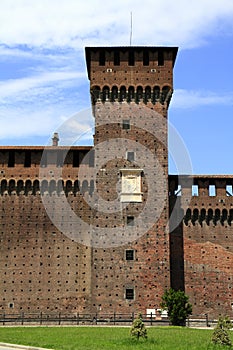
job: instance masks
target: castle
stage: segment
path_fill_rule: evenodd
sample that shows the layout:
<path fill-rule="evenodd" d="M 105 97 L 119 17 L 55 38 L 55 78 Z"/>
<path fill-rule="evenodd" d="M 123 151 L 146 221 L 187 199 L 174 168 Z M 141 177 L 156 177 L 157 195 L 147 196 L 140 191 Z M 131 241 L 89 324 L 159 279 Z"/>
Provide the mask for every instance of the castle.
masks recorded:
<path fill-rule="evenodd" d="M 193 306 L 193 313 L 199 315 L 207 313 L 215 318 L 221 313 L 233 316 L 233 297 L 232 292 L 233 270 L 233 205 L 232 194 L 233 176 L 168 175 L 167 114 L 173 88 L 173 70 L 177 53 L 177 47 L 87 47 L 86 52 L 87 73 L 89 78 L 93 112 L 95 119 L 94 147 L 82 146 L 59 146 L 59 136 L 54 134 L 52 145 L 47 147 L 35 146 L 0 146 L 0 260 L 0 309 L 6 313 L 35 312 L 103 313 L 156 312 L 160 307 L 161 297 L 165 290 L 171 287 L 185 291 Z"/>

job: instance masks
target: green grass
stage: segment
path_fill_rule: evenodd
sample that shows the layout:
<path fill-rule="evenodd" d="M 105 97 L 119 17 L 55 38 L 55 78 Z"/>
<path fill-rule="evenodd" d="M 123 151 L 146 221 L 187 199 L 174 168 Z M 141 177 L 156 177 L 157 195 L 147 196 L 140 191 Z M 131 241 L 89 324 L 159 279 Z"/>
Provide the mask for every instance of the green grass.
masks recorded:
<path fill-rule="evenodd" d="M 203 330 L 173 327 L 158 327 L 148 328 L 148 339 L 137 341 L 129 337 L 129 328 L 107 327 L 0 327 L 0 342 L 3 342 L 43 347 L 58 350 L 103 350 L 107 349 L 126 350 L 134 349 L 143 350 L 149 350 L 153 349 L 160 350 L 204 350 L 221 349 L 210 344 L 211 340 L 212 330 Z"/>

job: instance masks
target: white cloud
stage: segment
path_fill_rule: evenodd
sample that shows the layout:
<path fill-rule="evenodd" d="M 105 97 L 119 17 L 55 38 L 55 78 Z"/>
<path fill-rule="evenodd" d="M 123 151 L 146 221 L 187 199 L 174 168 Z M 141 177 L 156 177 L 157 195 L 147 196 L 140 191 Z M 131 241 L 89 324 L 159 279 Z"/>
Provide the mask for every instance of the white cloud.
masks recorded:
<path fill-rule="evenodd" d="M 208 91 L 196 91 L 190 90 L 178 89 L 174 91 L 174 92 L 171 104 L 172 109 L 173 108 L 180 109 L 184 109 L 197 108 L 201 106 L 212 106 L 217 105 L 228 106 L 232 106 L 233 104 L 233 93 L 219 93 Z"/>
<path fill-rule="evenodd" d="M 0 11 L 0 42 L 10 45 L 25 44 L 32 46 L 43 46 L 50 47 L 55 46 L 80 47 L 94 44 L 101 45 L 105 44 L 120 45 L 129 45 L 130 23 L 130 12 L 133 11 L 133 44 L 169 44 L 185 47 L 199 46 L 208 35 L 216 34 L 227 29 L 232 31 L 233 5 L 232 0 L 195 0 L 187 2 L 187 0 L 169 0 L 165 1 L 155 0 L 127 0 L 110 1 L 104 3 L 99 0 L 84 1 L 78 0 L 42 0 L 38 1 L 22 0 L 1 0 Z"/>

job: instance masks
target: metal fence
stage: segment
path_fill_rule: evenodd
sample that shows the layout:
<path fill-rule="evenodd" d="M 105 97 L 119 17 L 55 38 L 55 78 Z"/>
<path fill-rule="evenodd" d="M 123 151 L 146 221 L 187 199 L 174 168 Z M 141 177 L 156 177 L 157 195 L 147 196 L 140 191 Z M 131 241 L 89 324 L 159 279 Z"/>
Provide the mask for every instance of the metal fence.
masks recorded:
<path fill-rule="evenodd" d="M 23 312 L 19 314 L 9 313 L 11 314 L 3 313 L 0 314 L 0 325 L 50 325 L 99 325 L 131 325 L 136 315 L 134 313 L 128 314 L 121 314 L 117 313 L 107 314 L 84 314 L 80 313 L 74 314 L 52 313 L 48 314 L 44 313 L 25 313 Z M 152 325 L 169 325 L 169 321 L 168 318 L 164 319 L 160 318 L 159 320 L 155 315 L 152 314 L 148 315 L 142 315 L 143 320 L 145 324 Z"/>
<path fill-rule="evenodd" d="M 112 313 L 106 314 L 88 314 L 78 313 L 74 314 L 52 313 L 27 313 L 21 312 L 20 314 L 16 314 L 12 313 L 9 314 L 5 313 L 0 313 L 0 325 L 71 325 L 131 325 L 133 321 L 136 316 L 134 313 L 126 314 Z M 210 317 L 207 314 L 203 315 L 191 315 L 186 321 L 186 326 L 191 327 L 211 327 L 216 326 L 217 320 L 208 318 Z M 166 317 L 160 317 L 151 313 L 152 314 L 142 315 L 143 322 L 147 325 L 153 326 L 157 326 L 170 325 L 170 320 Z"/>

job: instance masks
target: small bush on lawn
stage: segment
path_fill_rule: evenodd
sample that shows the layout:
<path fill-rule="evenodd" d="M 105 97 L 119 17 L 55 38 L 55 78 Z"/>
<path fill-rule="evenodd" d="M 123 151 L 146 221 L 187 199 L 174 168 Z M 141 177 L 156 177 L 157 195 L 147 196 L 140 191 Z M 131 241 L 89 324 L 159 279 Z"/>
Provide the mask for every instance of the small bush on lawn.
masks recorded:
<path fill-rule="evenodd" d="M 147 339 L 147 331 L 144 324 L 142 320 L 142 317 L 140 313 L 137 318 L 134 319 L 132 326 L 130 330 L 130 335 L 138 340 L 139 340 L 140 337 L 143 338 Z"/>
<path fill-rule="evenodd" d="M 212 342 L 215 344 L 221 345 L 225 345 L 231 347 L 232 345 L 229 334 L 229 329 L 233 328 L 232 327 L 232 324 L 229 317 L 224 317 L 220 316 L 216 327 L 215 328 L 212 337 Z"/>

